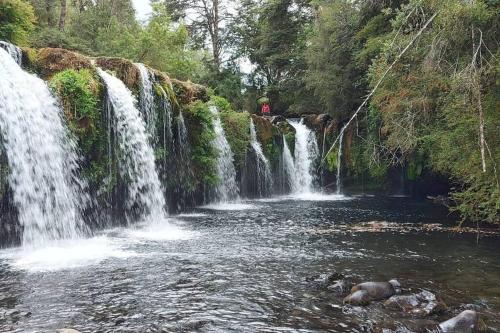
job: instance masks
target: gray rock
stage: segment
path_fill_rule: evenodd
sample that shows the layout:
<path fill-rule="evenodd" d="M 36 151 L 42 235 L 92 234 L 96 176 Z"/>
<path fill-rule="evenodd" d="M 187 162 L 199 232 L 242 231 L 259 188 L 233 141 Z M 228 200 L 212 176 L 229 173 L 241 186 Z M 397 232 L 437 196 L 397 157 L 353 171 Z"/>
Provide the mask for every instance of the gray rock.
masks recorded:
<path fill-rule="evenodd" d="M 344 304 L 358 305 L 365 306 L 363 305 L 368 305 L 372 299 L 370 296 L 369 292 L 365 290 L 357 290 L 350 294 L 346 297 L 343 299 Z"/>
<path fill-rule="evenodd" d="M 439 324 L 439 327 L 443 333 L 473 333 L 478 325 L 478 315 L 476 311 L 470 310 L 465 310 L 456 316 L 450 319 Z"/>

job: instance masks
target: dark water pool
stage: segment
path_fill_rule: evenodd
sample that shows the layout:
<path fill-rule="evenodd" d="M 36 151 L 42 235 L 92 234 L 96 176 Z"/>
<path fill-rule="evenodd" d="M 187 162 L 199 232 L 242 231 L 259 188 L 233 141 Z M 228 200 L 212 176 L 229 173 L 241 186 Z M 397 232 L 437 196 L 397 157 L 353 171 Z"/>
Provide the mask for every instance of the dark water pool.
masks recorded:
<path fill-rule="evenodd" d="M 56 244 L 52 247 L 32 251 L 15 249 L 2 251 L 0 262 L 0 332 L 51 332 L 58 328 L 71 327 L 84 332 L 370 332 L 407 320 L 401 314 L 386 311 L 377 302 L 362 310 L 342 306 L 342 298 L 310 282 L 312 276 L 337 271 L 358 281 L 398 279 L 407 291 L 425 288 L 440 295 L 449 307 L 448 313 L 428 318 L 438 322 L 466 308 L 477 308 L 490 327 L 500 330 L 500 238 L 496 236 L 483 237 L 477 242 L 476 235 L 424 230 L 379 232 L 349 231 L 345 226 L 376 220 L 400 223 L 451 223 L 445 209 L 405 198 L 355 197 L 348 200 L 310 201 L 292 200 L 251 201 L 235 210 L 196 209 L 193 213 L 173 218 L 169 226 L 164 224 L 110 230 L 91 239 Z"/>

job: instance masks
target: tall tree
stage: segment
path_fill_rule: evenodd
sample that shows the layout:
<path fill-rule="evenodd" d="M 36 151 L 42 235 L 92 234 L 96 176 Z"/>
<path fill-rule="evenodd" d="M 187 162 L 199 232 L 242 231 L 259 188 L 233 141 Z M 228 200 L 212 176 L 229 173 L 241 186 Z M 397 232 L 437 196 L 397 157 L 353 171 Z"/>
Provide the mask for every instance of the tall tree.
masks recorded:
<path fill-rule="evenodd" d="M 193 41 L 197 46 L 202 47 L 208 46 L 211 50 L 213 67 L 218 72 L 220 71 L 224 56 L 224 52 L 226 47 L 229 36 L 229 31 L 228 27 L 233 17 L 231 13 L 231 8 L 234 8 L 234 0 L 164 0 L 165 6 L 170 12 L 173 19 L 184 22 L 188 27 Z"/>

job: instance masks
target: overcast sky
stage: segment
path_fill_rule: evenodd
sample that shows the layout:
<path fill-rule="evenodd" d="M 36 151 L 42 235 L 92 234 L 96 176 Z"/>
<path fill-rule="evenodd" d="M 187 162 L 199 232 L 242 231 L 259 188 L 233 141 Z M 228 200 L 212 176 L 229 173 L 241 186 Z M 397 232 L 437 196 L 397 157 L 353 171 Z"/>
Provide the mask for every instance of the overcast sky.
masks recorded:
<path fill-rule="evenodd" d="M 137 18 L 142 21 L 146 19 L 151 12 L 150 0 L 132 0 L 137 13 Z"/>

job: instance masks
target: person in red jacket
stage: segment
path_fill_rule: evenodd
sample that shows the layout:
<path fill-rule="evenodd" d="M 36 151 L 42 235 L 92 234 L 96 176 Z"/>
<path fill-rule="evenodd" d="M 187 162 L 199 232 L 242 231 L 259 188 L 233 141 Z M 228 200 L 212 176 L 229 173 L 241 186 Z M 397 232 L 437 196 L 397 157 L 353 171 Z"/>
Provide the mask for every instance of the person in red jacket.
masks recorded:
<path fill-rule="evenodd" d="M 270 115 L 270 107 L 268 103 L 263 103 L 261 110 L 262 115 Z"/>

